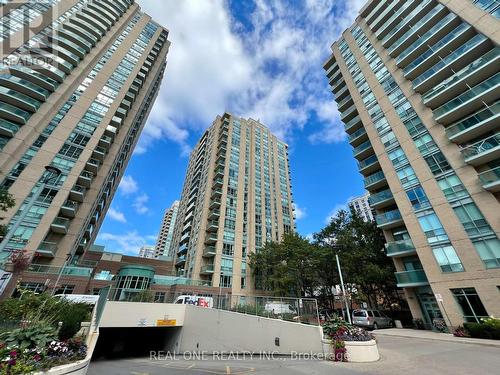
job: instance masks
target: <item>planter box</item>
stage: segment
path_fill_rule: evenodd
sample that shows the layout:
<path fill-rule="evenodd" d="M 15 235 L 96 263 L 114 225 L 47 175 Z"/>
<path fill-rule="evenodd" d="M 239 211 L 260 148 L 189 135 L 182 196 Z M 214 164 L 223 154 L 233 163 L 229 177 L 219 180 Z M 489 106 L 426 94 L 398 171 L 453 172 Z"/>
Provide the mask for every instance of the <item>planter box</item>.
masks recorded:
<path fill-rule="evenodd" d="M 347 353 L 347 358 L 348 362 L 371 362 L 378 361 L 380 357 L 377 344 L 375 340 L 371 340 L 369 341 L 346 341 L 345 345 Z M 332 345 L 331 340 L 324 339 L 322 340 L 323 350 L 325 354 L 331 354 L 333 359 L 333 349 Z"/>

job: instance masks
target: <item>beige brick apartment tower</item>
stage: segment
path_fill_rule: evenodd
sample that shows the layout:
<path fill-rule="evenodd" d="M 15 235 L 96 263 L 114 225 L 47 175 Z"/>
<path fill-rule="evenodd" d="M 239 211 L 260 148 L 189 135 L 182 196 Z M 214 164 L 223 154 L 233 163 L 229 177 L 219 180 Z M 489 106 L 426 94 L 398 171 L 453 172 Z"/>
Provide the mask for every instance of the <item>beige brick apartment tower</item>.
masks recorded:
<path fill-rule="evenodd" d="M 442 318 L 450 325 L 455 326 L 490 315 L 500 316 L 500 203 L 500 47 L 500 12 L 497 1 L 439 0 L 373 0 L 364 7 L 355 22 L 332 47 L 333 53 L 324 66 L 347 133 L 370 197 L 371 206 L 376 210 L 376 220 L 387 240 L 387 255 L 395 260 L 397 284 L 404 289 L 414 318 L 422 318 L 429 328 L 434 318 Z"/>
<path fill-rule="evenodd" d="M 222 117 L 218 116 L 191 153 L 174 234 L 174 242 L 177 252 L 175 262 L 178 274 L 193 279 L 206 280 L 210 285 L 231 288 L 233 294 L 252 295 L 255 290 L 254 281 L 247 265 L 247 256 L 261 247 L 267 240 L 279 241 L 285 233 L 294 230 L 293 204 L 291 189 L 287 145 L 279 140 L 261 123 L 251 119 L 246 120 L 226 113 Z"/>
<path fill-rule="evenodd" d="M 0 257 L 4 262 L 14 249 L 26 249 L 36 264 L 52 266 L 39 268 L 43 272 L 57 272 L 67 259 L 71 266 L 77 265 L 82 255 L 94 240 L 153 104 L 163 76 L 169 44 L 167 31 L 144 14 L 133 0 L 54 0 L 40 1 L 11 1 L 0 7 L 2 27 L 0 46 L 2 57 L 0 80 L 0 185 L 14 195 L 17 204 L 4 215 L 8 230 L 0 244 Z M 40 285 L 30 285 L 29 275 L 22 275 L 24 285 L 36 290 Z"/>

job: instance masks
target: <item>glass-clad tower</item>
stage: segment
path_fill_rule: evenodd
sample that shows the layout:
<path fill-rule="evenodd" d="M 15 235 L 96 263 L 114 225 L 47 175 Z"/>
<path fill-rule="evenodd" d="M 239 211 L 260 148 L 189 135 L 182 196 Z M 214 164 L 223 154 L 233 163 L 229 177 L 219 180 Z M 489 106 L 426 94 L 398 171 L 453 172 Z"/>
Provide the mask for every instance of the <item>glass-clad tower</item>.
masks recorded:
<path fill-rule="evenodd" d="M 227 113 L 217 117 L 210 128 L 205 132 L 191 153 L 175 228 L 173 243 L 176 249 L 175 265 L 178 274 L 193 279 L 203 280 L 208 284 L 232 289 L 235 294 L 251 295 L 255 289 L 255 284 L 247 264 L 248 254 L 262 247 L 266 241 L 279 241 L 284 234 L 294 230 L 293 206 L 287 145 L 278 139 L 260 122 L 250 119 L 243 119 Z"/>
<path fill-rule="evenodd" d="M 155 247 L 155 257 L 164 256 L 173 257 L 175 252 L 172 244 L 175 225 L 176 220 L 180 202 L 177 200 L 166 210 L 161 223 L 160 229 Z"/>
<path fill-rule="evenodd" d="M 484 316 L 500 314 L 500 203 L 500 46 L 500 23 L 494 1 L 442 0 L 372 0 L 363 8 L 355 22 L 332 47 L 332 54 L 324 66 L 366 188 L 370 193 L 370 206 L 376 210 L 376 220 L 387 240 L 387 255 L 393 258 L 397 271 L 395 276 L 398 284 L 404 290 L 414 317 L 423 319 L 429 327 L 434 319 L 444 319 L 448 325 L 456 326 L 465 321 L 477 321 Z"/>
<path fill-rule="evenodd" d="M 94 240 L 156 97 L 165 70 L 168 47 L 168 31 L 156 23 L 131 0 L 29 0 L 3 3 L 0 8 L 2 31 L 0 38 L 0 51 L 2 55 L 0 81 L 0 186 L 14 196 L 16 205 L 3 215 L 7 230 L 0 243 L 0 259 L 3 264 L 13 250 L 25 248 L 35 264 L 52 265 L 51 272 L 66 262 L 71 266 L 77 265 L 81 256 Z M 22 275 L 23 282 L 29 282 L 29 275 Z"/>

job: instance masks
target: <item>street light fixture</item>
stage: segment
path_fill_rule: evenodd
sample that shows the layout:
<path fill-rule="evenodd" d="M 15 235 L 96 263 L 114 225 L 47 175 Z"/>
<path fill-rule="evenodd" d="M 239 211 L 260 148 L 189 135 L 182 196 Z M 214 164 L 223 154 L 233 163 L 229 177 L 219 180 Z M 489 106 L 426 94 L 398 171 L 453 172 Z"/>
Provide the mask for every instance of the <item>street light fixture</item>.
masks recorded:
<path fill-rule="evenodd" d="M 220 271 L 219 288 L 219 294 L 218 305 L 218 309 L 221 309 L 221 305 L 222 289 L 222 280 L 224 273 L 223 271 Z"/>

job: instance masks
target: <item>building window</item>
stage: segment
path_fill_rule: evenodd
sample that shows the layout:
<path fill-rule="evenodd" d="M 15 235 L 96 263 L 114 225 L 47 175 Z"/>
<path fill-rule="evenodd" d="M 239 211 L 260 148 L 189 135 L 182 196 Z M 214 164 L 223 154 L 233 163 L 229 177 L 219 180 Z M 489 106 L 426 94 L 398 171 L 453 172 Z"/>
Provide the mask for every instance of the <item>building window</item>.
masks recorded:
<path fill-rule="evenodd" d="M 241 289 L 245 289 L 246 287 L 246 277 L 241 277 Z"/>
<path fill-rule="evenodd" d="M 456 199 L 467 196 L 468 194 L 460 180 L 455 174 L 449 176 L 443 177 L 437 181 L 439 186 L 443 192 L 448 201 Z"/>
<path fill-rule="evenodd" d="M 462 265 L 460 260 L 453 247 L 453 246 L 449 245 L 447 246 L 438 247 L 432 249 L 436 260 L 440 267 L 443 272 L 459 272 L 464 271 L 463 265 Z"/>
<path fill-rule="evenodd" d="M 429 201 L 422 187 L 420 185 L 416 187 L 411 189 L 412 190 L 407 191 L 407 195 L 412 205 L 415 210 L 419 210 L 424 208 L 428 208 L 430 205 Z"/>
<path fill-rule="evenodd" d="M 496 238 L 492 238 L 494 239 L 481 240 L 473 243 L 474 246 L 480 257 L 485 264 L 486 268 L 500 268 L 500 240 Z"/>
<path fill-rule="evenodd" d="M 426 161 L 431 171 L 434 175 L 438 175 L 447 171 L 451 169 L 451 168 L 449 164 L 443 154 L 440 151 L 423 159 L 427 160 Z"/>
<path fill-rule="evenodd" d="M 12 296 L 16 298 L 19 297 L 23 294 L 24 291 L 30 291 L 36 294 L 42 293 L 44 292 L 46 288 L 44 284 L 43 283 L 39 283 L 21 282 L 14 292 Z"/>
<path fill-rule="evenodd" d="M 432 244 L 436 242 L 448 240 L 448 236 L 447 236 L 443 227 L 436 214 L 434 213 L 429 214 L 418 217 L 419 223 L 427 238 L 428 242 Z"/>
<path fill-rule="evenodd" d="M 477 207 L 474 203 L 463 203 L 459 202 L 457 206 L 453 208 L 468 235 L 471 236 L 488 233 L 492 232 L 490 227 Z"/>
<path fill-rule="evenodd" d="M 76 285 L 71 285 L 63 284 L 62 286 L 57 289 L 56 290 L 54 294 L 56 295 L 63 294 L 72 294 L 74 290 L 75 286 Z"/>
<path fill-rule="evenodd" d="M 232 285 L 232 276 L 228 276 L 222 275 L 220 277 L 220 286 L 226 288 L 230 288 Z"/>
<path fill-rule="evenodd" d="M 461 307 L 464 319 L 467 322 L 478 322 L 479 324 L 481 318 L 487 318 L 488 315 L 475 289 L 476 288 L 461 288 L 457 289 L 450 289 L 457 302 Z"/>
<path fill-rule="evenodd" d="M 159 303 L 164 303 L 165 301 L 166 293 L 164 292 L 155 292 L 154 301 L 152 302 Z"/>

